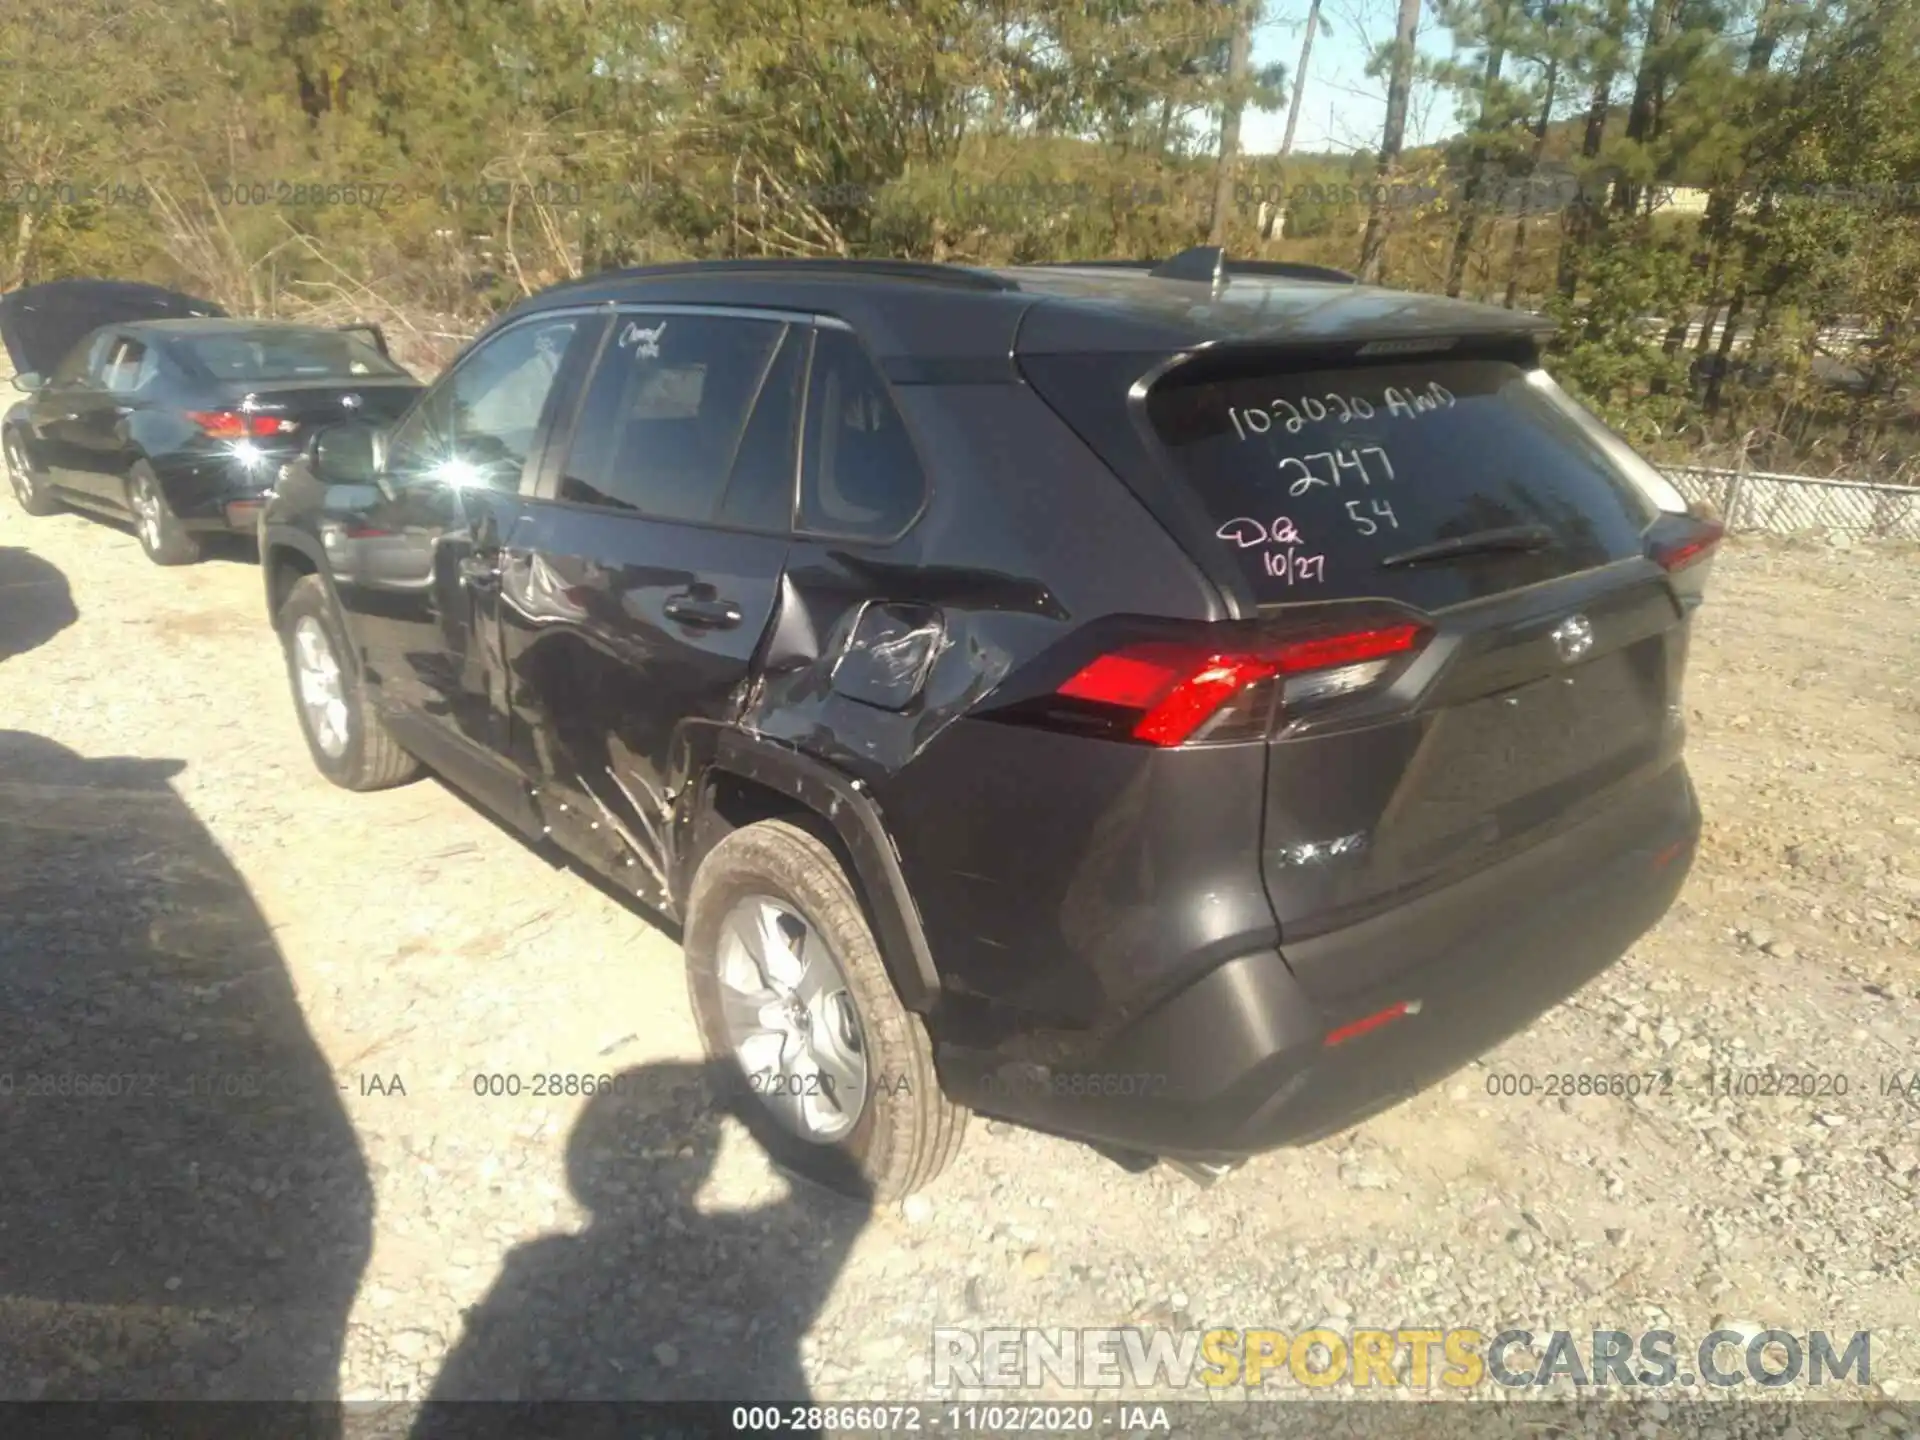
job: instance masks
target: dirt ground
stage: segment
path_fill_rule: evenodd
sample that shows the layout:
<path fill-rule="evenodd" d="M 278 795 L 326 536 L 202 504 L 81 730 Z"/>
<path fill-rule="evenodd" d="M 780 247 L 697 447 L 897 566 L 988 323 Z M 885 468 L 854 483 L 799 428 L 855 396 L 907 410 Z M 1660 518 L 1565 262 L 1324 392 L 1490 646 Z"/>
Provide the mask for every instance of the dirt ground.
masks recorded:
<path fill-rule="evenodd" d="M 1480 1064 L 1335 1142 L 1261 1158 L 1205 1191 L 1167 1170 L 1134 1176 L 1076 1145 L 977 1120 L 958 1162 L 923 1198 L 870 1215 L 791 1187 L 704 1101 L 698 1051 L 673 938 L 567 871 L 550 867 L 436 780 L 368 797 L 333 790 L 309 765 L 248 555 L 161 572 L 112 524 L 0 509 L 0 1073 L 0 1397 L 661 1395 L 925 1399 L 932 1326 L 1409 1327 L 1674 1329 L 1689 1344 L 1717 1324 L 1872 1335 L 1871 1395 L 1920 1414 L 1920 1226 L 1920 1043 L 1920 553 L 1753 540 L 1729 543 L 1699 625 L 1687 699 L 1707 836 L 1682 902 L 1626 962 Z M 1493 1095 L 1514 1076 L 1671 1071 L 1671 1089 L 1637 1098 Z M 1708 1069 L 1827 1075 L 1812 1098 L 1719 1092 Z M 622 1076 L 611 1097 L 533 1096 L 545 1074 Z M 1912 1421 L 1886 1409 L 1853 1433 L 1911 1434 Z"/>

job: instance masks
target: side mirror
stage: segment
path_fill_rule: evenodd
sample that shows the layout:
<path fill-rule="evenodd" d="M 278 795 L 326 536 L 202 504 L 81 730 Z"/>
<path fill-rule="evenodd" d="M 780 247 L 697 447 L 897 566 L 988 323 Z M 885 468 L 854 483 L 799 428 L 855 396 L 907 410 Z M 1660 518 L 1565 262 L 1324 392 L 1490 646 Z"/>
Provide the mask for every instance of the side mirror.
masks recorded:
<path fill-rule="evenodd" d="M 46 379 L 37 372 L 29 371 L 14 375 L 12 381 L 15 388 L 23 393 L 33 393 L 46 388 Z"/>
<path fill-rule="evenodd" d="M 359 421 L 345 421 L 328 426 L 314 434 L 309 453 L 314 473 L 325 483 L 344 485 L 381 485 L 385 458 L 385 436 L 378 427 Z"/>

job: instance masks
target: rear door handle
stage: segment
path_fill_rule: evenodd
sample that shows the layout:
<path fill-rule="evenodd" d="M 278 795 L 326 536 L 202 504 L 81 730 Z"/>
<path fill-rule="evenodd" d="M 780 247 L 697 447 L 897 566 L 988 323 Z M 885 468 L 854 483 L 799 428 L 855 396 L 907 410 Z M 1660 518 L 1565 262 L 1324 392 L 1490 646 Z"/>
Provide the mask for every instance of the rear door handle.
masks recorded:
<path fill-rule="evenodd" d="M 666 616 L 688 626 L 712 629 L 732 628 L 741 622 L 743 614 L 739 606 L 730 600 L 698 597 L 684 592 L 670 597 L 664 602 L 663 611 Z"/>

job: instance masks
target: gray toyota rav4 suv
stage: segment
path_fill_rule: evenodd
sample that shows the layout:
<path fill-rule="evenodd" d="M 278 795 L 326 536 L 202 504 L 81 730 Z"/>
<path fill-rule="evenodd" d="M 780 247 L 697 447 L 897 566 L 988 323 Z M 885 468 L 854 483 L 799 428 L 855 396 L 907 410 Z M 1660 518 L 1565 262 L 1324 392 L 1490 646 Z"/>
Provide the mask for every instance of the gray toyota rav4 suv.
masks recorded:
<path fill-rule="evenodd" d="M 687 263 L 595 276 L 541 293 L 499 318 L 393 426 L 333 426 L 284 472 L 260 524 L 268 603 L 316 765 L 339 785 L 373 789 L 433 767 L 538 844 L 563 851 L 681 926 L 695 1015 L 761 1137 L 788 1165 L 885 1199 L 926 1183 L 957 1150 L 965 1115 L 977 1110 L 1197 1173 L 1345 1128 L 1461 1066 L 1604 970 L 1665 912 L 1688 872 L 1701 820 L 1681 754 L 1687 637 L 1720 531 L 1545 374 L 1536 317 L 1371 287 L 1311 267 L 1233 263 L 1207 248 L 1163 261 L 988 269 L 869 261 Z"/>

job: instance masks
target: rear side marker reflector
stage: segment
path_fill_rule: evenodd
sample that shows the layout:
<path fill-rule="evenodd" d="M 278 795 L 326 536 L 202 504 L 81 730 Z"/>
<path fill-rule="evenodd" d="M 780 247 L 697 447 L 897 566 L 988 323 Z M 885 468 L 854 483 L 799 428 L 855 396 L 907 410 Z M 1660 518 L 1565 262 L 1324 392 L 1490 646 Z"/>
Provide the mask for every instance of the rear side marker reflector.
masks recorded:
<path fill-rule="evenodd" d="M 1695 532 L 1684 541 L 1656 549 L 1654 558 L 1669 573 L 1682 569 L 1706 557 L 1722 540 L 1725 528 L 1716 521 L 1697 521 Z"/>
<path fill-rule="evenodd" d="M 1098 657 L 1057 688 L 1059 696 L 1138 712 L 1129 732 L 1133 738 L 1161 746 L 1178 746 L 1193 737 L 1236 697 L 1262 681 L 1283 679 L 1282 700 L 1299 703 L 1351 692 L 1375 683 L 1389 671 L 1392 659 L 1418 649 L 1428 632 L 1421 624 L 1403 623 L 1224 651 L 1178 642 L 1144 642 Z"/>
<path fill-rule="evenodd" d="M 1386 1008 L 1328 1032 L 1323 1041 L 1324 1048 L 1330 1048 L 1378 1029 L 1398 1019 L 1419 1014 L 1423 1003 L 1419 999 L 1398 1002 Z"/>

